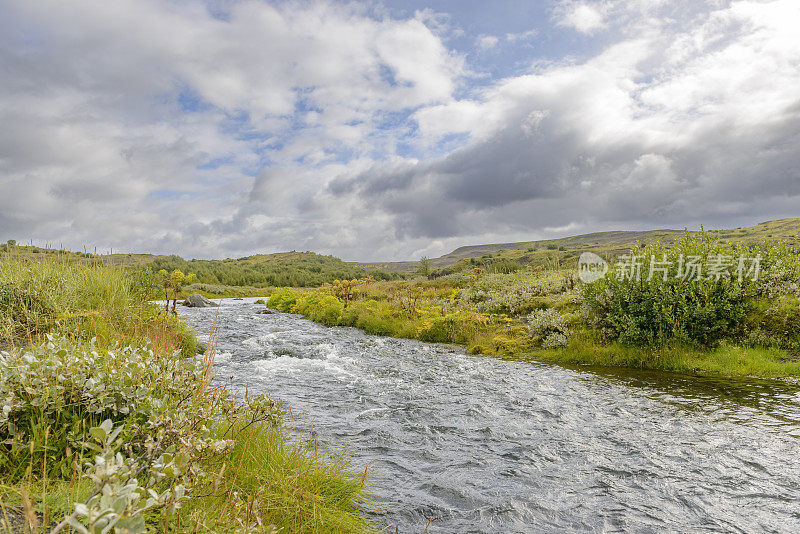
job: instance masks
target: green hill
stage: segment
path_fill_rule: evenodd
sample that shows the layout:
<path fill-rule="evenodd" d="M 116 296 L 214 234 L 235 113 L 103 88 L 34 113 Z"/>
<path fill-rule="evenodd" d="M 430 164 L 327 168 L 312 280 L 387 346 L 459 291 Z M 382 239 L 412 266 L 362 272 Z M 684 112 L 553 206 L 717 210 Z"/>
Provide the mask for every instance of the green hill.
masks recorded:
<path fill-rule="evenodd" d="M 417 269 L 419 261 L 381 262 L 347 262 L 330 255 L 321 255 L 310 252 L 289 252 L 254 255 L 236 259 L 210 260 L 187 260 L 175 255 L 162 255 L 119 253 L 100 255 L 88 252 L 73 252 L 30 246 L 16 246 L 0 245 L 0 253 L 6 251 L 35 258 L 48 258 L 57 255 L 65 260 L 85 263 L 109 262 L 115 265 L 138 267 L 154 272 L 164 269 L 196 273 L 199 283 L 226 286 L 248 286 L 258 288 L 273 286 L 316 286 L 338 279 L 360 278 L 368 274 L 377 279 L 389 279 L 401 277 Z M 643 231 L 614 231 L 585 234 L 557 239 L 463 246 L 445 255 L 430 260 L 431 266 L 441 274 L 474 267 L 490 267 L 496 270 L 512 270 L 524 265 L 542 265 L 548 268 L 571 264 L 583 251 L 590 251 L 610 258 L 629 251 L 637 242 L 645 243 L 657 242 L 672 243 L 682 234 L 683 230 L 659 229 Z M 752 227 L 713 231 L 724 241 L 748 243 L 773 239 L 782 239 L 800 245 L 800 217 L 764 222 Z"/>
<path fill-rule="evenodd" d="M 432 266 L 440 269 L 455 265 L 461 262 L 459 266 L 497 263 L 506 260 L 524 264 L 562 264 L 585 251 L 589 251 L 606 256 L 614 256 L 628 252 L 637 242 L 646 243 L 656 242 L 673 243 L 684 230 L 659 229 L 643 231 L 614 231 L 585 234 L 557 239 L 464 246 L 440 257 L 429 260 Z M 772 239 L 783 239 L 796 244 L 800 244 L 800 217 L 764 222 L 752 227 L 723 230 L 713 230 L 723 241 L 748 243 Z M 399 262 L 352 262 L 354 266 L 369 270 L 374 269 L 395 272 L 413 271 L 419 264 L 415 261 L 401 261 Z"/>
<path fill-rule="evenodd" d="M 85 252 L 75 252 L 30 246 L 9 246 L 4 244 L 0 246 L 0 254 L 13 254 L 33 260 L 39 260 L 57 258 L 61 261 L 88 264 L 107 263 L 151 272 L 180 270 L 185 273 L 195 273 L 198 283 L 216 286 L 232 286 L 258 288 L 277 286 L 312 287 L 339 279 L 361 278 L 368 275 L 378 280 L 400 278 L 400 274 L 374 270 L 368 271 L 334 257 L 307 252 L 290 252 L 254 255 L 236 259 L 212 260 L 186 260 L 176 255 L 124 254 L 117 253 L 104 255 Z"/>

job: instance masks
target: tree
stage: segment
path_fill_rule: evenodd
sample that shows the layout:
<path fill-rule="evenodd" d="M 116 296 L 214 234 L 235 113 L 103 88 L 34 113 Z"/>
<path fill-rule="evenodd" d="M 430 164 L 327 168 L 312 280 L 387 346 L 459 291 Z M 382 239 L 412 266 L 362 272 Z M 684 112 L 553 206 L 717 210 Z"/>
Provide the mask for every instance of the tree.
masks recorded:
<path fill-rule="evenodd" d="M 184 283 L 190 284 L 196 280 L 196 275 L 192 273 L 185 275 L 181 270 L 176 269 L 169 273 L 163 269 L 158 272 L 163 279 L 166 300 L 165 311 L 169 311 L 170 300 L 172 300 L 172 310 L 176 315 L 177 300 Z"/>
<path fill-rule="evenodd" d="M 432 269 L 430 260 L 426 256 L 422 256 L 418 263 L 417 273 L 423 276 L 430 276 Z"/>

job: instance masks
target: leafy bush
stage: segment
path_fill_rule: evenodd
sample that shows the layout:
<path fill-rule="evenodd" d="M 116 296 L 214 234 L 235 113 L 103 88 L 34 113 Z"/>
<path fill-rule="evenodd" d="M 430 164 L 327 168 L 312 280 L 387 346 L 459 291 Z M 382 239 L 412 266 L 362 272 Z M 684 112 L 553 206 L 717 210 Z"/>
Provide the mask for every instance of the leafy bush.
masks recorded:
<path fill-rule="evenodd" d="M 757 303 L 756 309 L 748 316 L 748 334 L 746 340 L 747 344 L 753 346 L 774 347 L 788 350 L 795 354 L 800 354 L 800 298 L 789 295 L 785 295 L 772 300 L 760 299 Z"/>
<path fill-rule="evenodd" d="M 566 319 L 555 310 L 551 308 L 534 311 L 528 317 L 528 325 L 529 331 L 532 337 L 541 343 L 543 348 L 554 348 L 566 346 L 572 333 L 568 327 Z"/>
<path fill-rule="evenodd" d="M 263 396 L 249 398 L 239 404 L 224 390 L 205 391 L 208 370 L 200 359 L 184 359 L 178 351 L 169 355 L 153 353 L 152 348 L 132 347 L 104 350 L 91 343 L 76 343 L 66 338 L 49 335 L 46 343 L 27 349 L 0 353 L 0 432 L 5 438 L 0 447 L 0 463 L 7 474 L 6 481 L 13 483 L 27 475 L 70 478 L 75 473 L 92 481 L 97 488 L 84 503 L 78 505 L 68 521 L 77 531 L 100 532 L 104 527 L 125 526 L 133 532 L 144 532 L 144 520 L 140 513 L 157 507 L 167 514 L 174 511 L 187 488 L 211 480 L 200 465 L 210 457 L 228 451 L 234 442 L 223 434 L 215 437 L 213 429 L 224 421 L 265 421 L 274 426 L 279 425 L 283 414 L 280 403 Z"/>
<path fill-rule="evenodd" d="M 697 280 L 678 277 L 659 273 L 651 277 L 646 268 L 642 270 L 641 278 L 620 276 L 620 265 L 607 276 L 585 287 L 584 296 L 590 319 L 607 337 L 631 345 L 651 345 L 673 340 L 692 342 L 707 346 L 715 345 L 724 338 L 738 338 L 744 333 L 745 318 L 752 307 L 755 284 L 746 278 L 740 280 L 734 276 L 717 278 L 703 275 Z M 712 235 L 703 232 L 696 234 L 686 234 L 669 250 L 659 243 L 636 249 L 630 254 L 678 266 L 681 258 L 696 257 L 701 264 L 706 265 L 713 256 L 723 255 L 735 258 L 747 251 L 722 244 Z"/>
<path fill-rule="evenodd" d="M 484 276 L 475 281 L 474 285 L 460 293 L 459 298 L 462 303 L 485 313 L 503 313 L 513 315 L 522 315 L 544 306 L 541 297 L 563 293 L 570 289 L 569 284 L 565 283 L 565 274 L 557 271 L 551 271 L 540 273 L 518 273 L 511 275 L 494 274 Z"/>

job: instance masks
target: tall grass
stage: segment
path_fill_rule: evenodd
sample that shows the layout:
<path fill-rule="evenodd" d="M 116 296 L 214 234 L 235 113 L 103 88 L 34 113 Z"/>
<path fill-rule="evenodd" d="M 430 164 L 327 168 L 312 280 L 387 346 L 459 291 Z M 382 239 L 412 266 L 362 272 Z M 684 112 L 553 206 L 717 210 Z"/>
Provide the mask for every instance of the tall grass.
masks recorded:
<path fill-rule="evenodd" d="M 49 532 L 52 528 L 102 530 L 109 520 L 130 532 L 272 532 L 275 527 L 287 532 L 371 532 L 373 527 L 358 512 L 367 504 L 361 471 L 353 469 L 342 456 L 322 453 L 283 423 L 281 403 L 266 396 L 236 398 L 224 389 L 209 386 L 214 347 L 203 356 L 196 355 L 194 336 L 178 320 L 147 303 L 157 292 L 148 279 L 104 264 L 78 264 L 51 257 L 37 262 L 7 253 L 0 257 L 0 405 L 0 532 Z"/>
<path fill-rule="evenodd" d="M 158 295 L 149 278 L 134 272 L 127 272 L 104 263 L 86 265 L 54 258 L 35 260 L 11 253 L 0 256 L 0 345 L 17 345 L 39 341 L 46 332 L 57 332 L 75 339 L 96 339 L 99 345 L 127 344 L 149 340 L 160 350 L 169 351 L 179 347 L 186 356 L 195 351 L 194 336 L 179 324 L 176 318 L 163 315 L 147 301 Z"/>

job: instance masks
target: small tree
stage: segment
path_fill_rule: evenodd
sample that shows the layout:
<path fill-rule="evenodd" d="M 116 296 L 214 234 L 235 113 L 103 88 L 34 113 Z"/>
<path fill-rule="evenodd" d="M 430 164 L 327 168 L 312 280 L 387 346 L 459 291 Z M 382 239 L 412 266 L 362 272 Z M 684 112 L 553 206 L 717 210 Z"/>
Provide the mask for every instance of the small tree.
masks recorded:
<path fill-rule="evenodd" d="M 426 277 L 430 275 L 432 270 L 431 263 L 428 257 L 424 256 L 419 260 L 417 271 L 418 275 L 419 274 Z"/>
<path fill-rule="evenodd" d="M 336 279 L 332 284 L 334 295 L 343 302 L 345 310 L 354 296 L 354 291 L 359 282 L 355 279 L 349 280 L 340 280 Z"/>
<path fill-rule="evenodd" d="M 165 292 L 165 296 L 166 300 L 165 311 L 169 311 L 170 300 L 172 300 L 172 312 L 176 314 L 177 300 L 184 284 L 192 284 L 196 279 L 196 275 L 192 273 L 186 275 L 177 268 L 171 274 L 163 269 L 158 272 L 162 276 Z"/>

